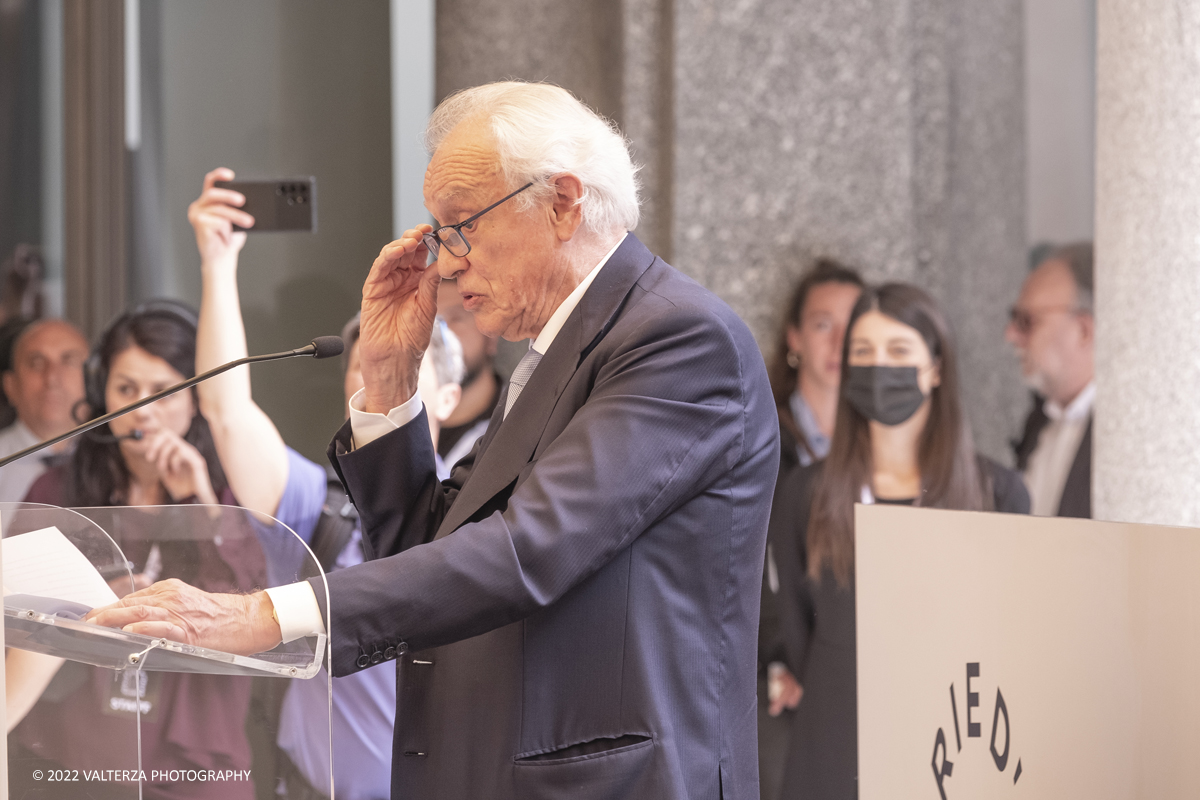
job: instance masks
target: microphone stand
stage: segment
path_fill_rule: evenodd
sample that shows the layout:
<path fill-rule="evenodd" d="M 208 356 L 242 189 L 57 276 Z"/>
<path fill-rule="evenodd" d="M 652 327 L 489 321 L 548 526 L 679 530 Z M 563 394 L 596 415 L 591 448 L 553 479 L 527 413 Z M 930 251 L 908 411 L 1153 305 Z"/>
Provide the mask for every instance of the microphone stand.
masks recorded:
<path fill-rule="evenodd" d="M 0 460 L 0 468 L 29 455 L 105 424 L 126 414 L 190 387 L 210 378 L 242 365 L 305 356 L 320 358 L 338 355 L 342 352 L 343 344 L 339 337 L 328 336 L 318 338 L 305 347 L 273 354 L 246 357 L 224 364 L 114 411 L 84 423 L 67 432 L 27 448 Z"/>

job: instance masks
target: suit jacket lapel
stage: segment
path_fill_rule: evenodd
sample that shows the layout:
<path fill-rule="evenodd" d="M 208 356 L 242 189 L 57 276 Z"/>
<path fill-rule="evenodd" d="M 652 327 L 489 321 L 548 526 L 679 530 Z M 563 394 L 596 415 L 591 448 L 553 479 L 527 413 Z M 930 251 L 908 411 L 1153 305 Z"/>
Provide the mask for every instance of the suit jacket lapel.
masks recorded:
<path fill-rule="evenodd" d="M 439 538 L 458 528 L 486 503 L 509 486 L 530 461 L 555 406 L 581 361 L 581 354 L 590 349 L 607 332 L 633 286 L 654 260 L 654 256 L 631 233 L 597 275 L 539 363 L 506 420 L 502 415 L 507 388 L 497 405 L 471 474 L 452 504 L 437 533 Z"/>
<path fill-rule="evenodd" d="M 480 438 L 475 462 L 477 465 L 495 436 L 503 417 L 509 385 L 505 384 L 502 388 L 487 427 Z"/>
<path fill-rule="evenodd" d="M 1094 417 L 1089 416 L 1088 423 L 1067 475 L 1057 512 L 1057 516 L 1091 518 L 1091 494 L 1092 432 Z"/>
<path fill-rule="evenodd" d="M 1033 407 L 1027 419 L 1021 440 L 1014 443 L 1014 453 L 1016 457 L 1016 468 L 1023 473 L 1028 466 L 1028 461 L 1032 453 L 1036 449 L 1041 432 L 1050 421 L 1044 410 L 1044 398 L 1033 392 Z"/>

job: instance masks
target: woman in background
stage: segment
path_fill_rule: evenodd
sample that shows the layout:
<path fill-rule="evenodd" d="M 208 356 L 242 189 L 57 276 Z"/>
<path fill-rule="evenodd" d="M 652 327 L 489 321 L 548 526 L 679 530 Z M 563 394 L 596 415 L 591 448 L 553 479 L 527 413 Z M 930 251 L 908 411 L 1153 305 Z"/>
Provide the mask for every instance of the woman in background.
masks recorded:
<path fill-rule="evenodd" d="M 59 670 L 38 702 L 13 733 L 21 749 L 16 760 L 33 759 L 50 768 L 89 770 L 136 769 L 134 707 L 141 701 L 142 769 L 151 781 L 144 786 L 146 798 L 254 798 L 253 781 L 153 781 L 152 771 L 182 770 L 249 771 L 252 759 L 244 725 L 250 700 L 250 678 L 146 671 L 143 687 L 123 673 L 71 663 Z M 26 502 L 75 507 L 172 505 L 182 503 L 235 504 L 218 461 L 208 424 L 199 412 L 194 390 L 187 390 L 142 407 L 82 437 L 69 462 L 45 473 L 30 489 Z M 196 313 L 188 307 L 169 301 L 156 301 L 120 316 L 105 332 L 85 368 L 86 399 L 94 417 L 125 406 L 195 375 Z M 166 541 L 152 546 L 148 539 L 125 540 L 115 531 L 117 542 L 134 565 L 136 589 L 162 578 L 178 577 L 212 591 L 237 591 L 266 585 L 265 559 L 255 537 L 217 536 L 211 541 Z M 136 788 L 128 784 L 90 784 L 85 788 L 96 797 L 136 797 Z M 14 786 L 32 770 L 14 765 L 10 772 Z M 59 784 L 78 794 L 78 785 Z"/>
<path fill-rule="evenodd" d="M 780 422 L 781 444 L 780 487 L 790 471 L 825 457 L 828 451 L 836 413 L 844 335 L 851 311 L 864 284 L 857 272 L 830 259 L 819 259 L 799 280 L 790 297 L 769 372 Z M 768 549 L 762 596 L 759 644 L 759 764 L 763 798 L 777 797 L 788 747 L 791 713 L 801 698 L 802 688 L 785 666 L 777 603 L 778 581 L 773 553 Z M 771 527 L 791 525 L 795 522 L 773 511 Z M 786 504 L 777 507 L 786 512 Z"/>
<path fill-rule="evenodd" d="M 865 284 L 857 271 L 824 257 L 802 276 L 792 293 L 769 373 L 781 425 L 781 456 L 784 466 L 807 465 L 826 456 L 828 450 L 836 415 L 844 335 L 851 311 Z"/>
<path fill-rule="evenodd" d="M 851 313 L 841 370 L 841 384 L 831 448 L 827 459 L 783 477 L 776 499 L 781 517 L 796 522 L 771 531 L 780 573 L 780 604 L 788 661 L 804 689 L 794 720 L 781 797 L 817 797 L 835 800 L 857 797 L 857 733 L 854 577 L 854 503 L 864 502 L 956 509 L 1028 513 L 1029 497 L 1018 475 L 976 454 L 960 398 L 957 359 L 947 323 L 931 297 L 917 287 L 895 283 L 864 290 Z"/>

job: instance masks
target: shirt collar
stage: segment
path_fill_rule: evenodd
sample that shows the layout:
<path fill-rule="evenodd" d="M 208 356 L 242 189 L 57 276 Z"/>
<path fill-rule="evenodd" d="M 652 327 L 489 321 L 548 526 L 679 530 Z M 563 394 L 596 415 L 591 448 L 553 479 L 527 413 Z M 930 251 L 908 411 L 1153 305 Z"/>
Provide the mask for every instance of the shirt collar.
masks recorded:
<path fill-rule="evenodd" d="M 798 388 L 791 394 L 789 406 L 794 419 L 800 431 L 804 435 L 817 459 L 824 458 L 829 453 L 830 439 L 821 430 L 812 410 Z M 802 452 L 800 459 L 802 464 L 807 465 L 813 458 L 798 445 L 798 450 Z"/>
<path fill-rule="evenodd" d="M 1043 410 L 1048 418 L 1052 421 L 1080 421 L 1085 419 L 1090 415 L 1094 401 L 1096 390 L 1095 382 L 1091 381 L 1065 408 L 1054 401 L 1047 399 L 1044 404 Z"/>
<path fill-rule="evenodd" d="M 23 421 L 17 418 L 12 425 L 13 433 L 20 443 L 24 445 L 21 449 L 40 443 L 42 440 L 28 428 Z"/>
<path fill-rule="evenodd" d="M 531 345 L 532 349 L 543 355 L 545 354 L 570 315 L 576 307 L 597 275 L 613 254 L 625 240 L 627 233 L 610 250 L 558 307 Z"/>

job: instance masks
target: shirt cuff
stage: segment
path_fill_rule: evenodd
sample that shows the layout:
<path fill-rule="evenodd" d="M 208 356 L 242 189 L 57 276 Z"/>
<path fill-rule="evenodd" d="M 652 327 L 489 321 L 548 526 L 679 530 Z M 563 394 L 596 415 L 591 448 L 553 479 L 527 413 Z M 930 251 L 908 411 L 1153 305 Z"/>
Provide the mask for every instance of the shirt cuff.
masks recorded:
<path fill-rule="evenodd" d="M 273 604 L 276 618 L 281 630 L 282 642 L 286 643 L 297 639 L 324 634 L 325 628 L 318 604 L 311 585 L 307 581 L 265 589 Z"/>
<path fill-rule="evenodd" d="M 360 389 L 350 398 L 349 405 L 353 448 L 358 449 L 410 422 L 418 416 L 423 408 L 419 393 L 415 393 L 408 401 L 392 409 L 387 415 L 360 410 L 366 390 Z"/>

